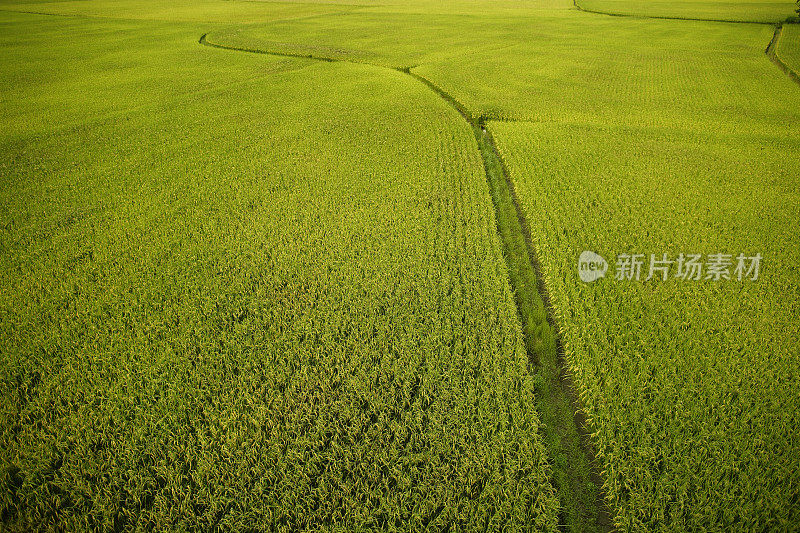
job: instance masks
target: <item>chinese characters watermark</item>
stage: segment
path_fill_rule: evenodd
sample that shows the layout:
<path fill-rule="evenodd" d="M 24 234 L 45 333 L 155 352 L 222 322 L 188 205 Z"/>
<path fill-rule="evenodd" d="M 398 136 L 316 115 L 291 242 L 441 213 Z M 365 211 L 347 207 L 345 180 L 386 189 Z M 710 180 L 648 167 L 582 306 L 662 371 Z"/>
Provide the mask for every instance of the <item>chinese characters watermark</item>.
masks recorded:
<path fill-rule="evenodd" d="M 696 281 L 702 280 L 717 281 L 729 280 L 744 281 L 756 281 L 759 277 L 762 257 L 760 253 L 750 256 L 741 253 L 737 255 L 720 253 L 706 254 L 681 254 L 674 256 L 664 253 L 659 255 L 651 254 L 618 254 L 614 268 L 613 279 L 620 281 L 666 281 L 671 278 Z M 586 283 L 605 277 L 609 267 L 608 262 L 600 255 L 590 251 L 585 251 L 579 256 L 578 267 L 580 279 Z"/>

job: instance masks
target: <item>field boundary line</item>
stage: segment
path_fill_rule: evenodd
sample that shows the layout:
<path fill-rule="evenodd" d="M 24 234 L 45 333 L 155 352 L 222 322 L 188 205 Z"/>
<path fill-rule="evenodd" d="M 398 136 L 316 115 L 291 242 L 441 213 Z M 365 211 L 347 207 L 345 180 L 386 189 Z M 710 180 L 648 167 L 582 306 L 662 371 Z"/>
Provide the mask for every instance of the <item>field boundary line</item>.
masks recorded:
<path fill-rule="evenodd" d="M 566 458 L 571 467 L 564 468 L 570 475 L 561 472 L 562 478 L 556 486 L 584 504 L 588 495 L 583 491 L 588 481 L 597 488 L 594 498 L 591 521 L 586 523 L 587 516 L 571 518 L 579 525 L 577 531 L 613 531 L 612 516 L 603 485 L 602 462 L 596 453 L 591 437 L 588 420 L 583 410 L 578 392 L 565 358 L 562 337 L 553 309 L 549 292 L 545 285 L 540 263 L 530 231 L 530 226 L 516 191 L 514 181 L 490 131 L 481 116 L 480 131 L 499 168 L 494 186 L 501 197 L 495 200 L 498 217 L 503 209 L 503 195 L 511 206 L 507 208 L 516 220 L 517 232 L 525 251 L 526 269 L 532 269 L 531 273 L 511 285 L 520 293 L 520 284 L 532 284 L 533 302 L 517 302 L 521 315 L 536 311 L 527 307 L 544 309 L 544 324 L 532 324 L 546 327 L 549 331 L 543 337 L 535 340 L 544 344 L 536 355 L 536 348 L 528 346 L 529 354 L 533 352 L 542 377 L 546 380 L 547 398 L 541 400 L 540 411 L 556 409 L 550 416 L 540 414 L 550 426 L 544 435 L 551 438 L 545 445 L 551 453 L 557 447 L 560 456 Z M 509 275 L 513 278 L 515 269 L 509 264 Z M 526 342 L 530 342 L 530 333 L 526 330 Z M 526 324 L 523 316 L 523 327 L 530 328 L 531 324 Z M 565 490 L 564 483 L 572 483 L 571 487 Z M 491 172 L 487 169 L 487 178 L 492 179 Z M 513 247 L 511 243 L 504 246 L 508 248 Z M 570 420 L 563 418 L 569 413 Z M 488 122 L 501 122 L 496 119 Z"/>
<path fill-rule="evenodd" d="M 402 73 L 420 82 L 456 111 L 472 129 L 483 163 L 488 187 L 495 210 L 496 231 L 502 248 L 509 284 L 512 289 L 529 360 L 536 372 L 530 371 L 532 377 L 539 377 L 544 384 L 536 391 L 537 414 L 542 422 L 539 431 L 548 450 L 553 482 L 562 505 L 559 518 L 559 529 L 567 528 L 576 531 L 613 531 L 612 516 L 603 486 L 600 461 L 595 452 L 576 390 L 563 357 L 563 348 L 544 284 L 539 271 L 538 262 L 524 213 L 518 201 L 513 181 L 486 126 L 487 116 L 474 114 L 456 98 L 427 78 L 412 71 L 416 66 L 395 67 L 345 59 L 231 46 L 210 42 L 205 32 L 199 39 L 199 44 L 223 50 L 314 60 L 331 63 L 339 62 L 377 67 Z M 564 460 L 555 461 L 557 455 Z"/>
<path fill-rule="evenodd" d="M 311 54 L 305 54 L 282 52 L 269 51 L 225 45 L 214 43 L 207 40 L 207 32 L 200 37 L 198 43 L 200 44 L 214 48 L 239 52 L 286 57 L 301 59 L 307 59 L 326 62 L 345 62 L 356 63 L 356 62 L 319 56 L 315 56 Z"/>

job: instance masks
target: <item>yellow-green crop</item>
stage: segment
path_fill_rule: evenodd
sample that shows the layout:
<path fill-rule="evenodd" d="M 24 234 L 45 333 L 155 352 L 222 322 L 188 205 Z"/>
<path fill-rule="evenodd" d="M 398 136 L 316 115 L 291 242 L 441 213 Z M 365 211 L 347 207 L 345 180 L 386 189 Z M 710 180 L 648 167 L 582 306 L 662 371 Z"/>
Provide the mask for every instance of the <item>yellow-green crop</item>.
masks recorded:
<path fill-rule="evenodd" d="M 380 68 L 241 54 L 199 46 L 199 25 L 2 14 L 3 113 L 6 126 L 0 146 L 0 318 L 0 394 L 0 501 L 4 529 L 351 530 L 410 528 L 554 529 L 558 509 L 540 436 L 528 363 L 495 227 L 494 214 L 473 132 L 447 104 L 410 76 Z"/>
<path fill-rule="evenodd" d="M 621 531 L 787 531 L 799 524 L 800 274 L 799 191 L 800 85 L 771 61 L 798 72 L 798 34 L 791 1 L 481 0 L 268 1 L 204 0 L 0 0 L 0 393 L 0 530 L 609 531 L 609 520 Z M 613 270 L 617 254 L 761 254 L 758 280 L 615 280 Z M 591 284 L 580 281 L 577 261 L 583 250 L 603 255 L 613 271 Z"/>

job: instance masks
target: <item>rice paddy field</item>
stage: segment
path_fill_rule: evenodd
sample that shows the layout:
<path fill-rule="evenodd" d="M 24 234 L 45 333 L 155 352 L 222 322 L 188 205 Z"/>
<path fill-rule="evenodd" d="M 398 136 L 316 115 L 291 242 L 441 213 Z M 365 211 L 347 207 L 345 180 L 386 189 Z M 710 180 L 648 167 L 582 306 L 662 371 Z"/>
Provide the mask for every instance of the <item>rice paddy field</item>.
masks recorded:
<path fill-rule="evenodd" d="M 793 2 L 588 0 L 304 1 L 0 0 L 0 530 L 421 531 L 796 531 L 800 522 L 800 236 L 800 33 Z M 587 282 L 578 261 L 587 250 L 606 259 L 606 276 Z"/>

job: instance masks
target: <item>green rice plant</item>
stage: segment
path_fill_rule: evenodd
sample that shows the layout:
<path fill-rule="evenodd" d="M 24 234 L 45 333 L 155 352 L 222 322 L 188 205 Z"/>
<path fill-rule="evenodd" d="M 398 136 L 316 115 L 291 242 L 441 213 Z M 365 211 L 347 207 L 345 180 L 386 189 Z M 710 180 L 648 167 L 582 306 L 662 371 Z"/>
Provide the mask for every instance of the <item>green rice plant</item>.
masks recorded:
<path fill-rule="evenodd" d="M 591 38 L 540 46 L 540 56 L 521 48 L 514 59 L 475 57 L 478 72 L 463 76 L 452 64 L 420 67 L 473 107 L 502 118 L 527 118 L 530 122 L 488 122 L 520 198 L 563 338 L 565 355 L 595 432 L 593 438 L 603 460 L 605 481 L 620 530 L 790 530 L 798 521 L 797 414 L 779 407 L 800 401 L 793 379 L 798 373 L 798 317 L 800 283 L 794 263 L 799 244 L 793 215 L 800 207 L 797 158 L 800 119 L 795 105 L 800 88 L 770 63 L 763 51 L 773 32 L 769 27 L 674 21 L 647 21 L 607 18 L 600 22 L 615 33 L 589 32 Z M 614 265 L 617 254 L 727 253 L 761 254 L 766 259 L 762 275 L 757 282 L 669 281 L 628 282 L 604 279 L 588 285 L 578 278 L 577 260 L 585 249 L 598 253 Z M 489 81 L 502 89 L 490 96 Z M 514 60 L 517 70 L 503 67 Z"/>
<path fill-rule="evenodd" d="M 704 128 L 711 122 L 728 129 L 752 127 L 741 120 L 742 113 L 759 115 L 759 124 L 779 115 L 795 91 L 763 53 L 774 33 L 771 25 L 735 24 L 608 17 L 566 10 L 524 12 L 517 16 L 491 15 L 469 17 L 453 14 L 420 15 L 371 11 L 232 27 L 209 32 L 209 42 L 232 47 L 373 64 L 409 70 L 433 82 L 466 107 L 473 116 L 499 120 L 563 120 L 571 122 L 659 124 Z M 774 86 L 776 99 L 759 98 L 764 82 Z M 737 84 L 730 84 L 730 72 L 736 72 Z"/>
<path fill-rule="evenodd" d="M 357 2 L 326 0 L 322 2 L 288 2 L 252 0 L 172 0 L 168 2 L 155 2 L 151 0 L 93 0 L 89 2 L 69 0 L 0 0 L 0 10 L 90 18 L 134 20 L 143 20 L 155 22 L 196 22 L 226 24 L 238 24 L 277 21 L 283 19 L 297 19 L 344 12 L 354 9 Z"/>
<path fill-rule="evenodd" d="M 797 374 L 796 334 L 796 301 L 781 295 L 797 293 L 798 280 L 790 266 L 797 243 L 790 220 L 798 206 L 790 177 L 798 170 L 783 160 L 798 147 L 797 87 L 771 64 L 763 52 L 773 33 L 771 26 L 605 17 L 556 11 L 508 20 L 487 16 L 478 24 L 451 15 L 419 20 L 411 29 L 380 35 L 381 16 L 349 13 L 342 22 L 320 21 L 251 27 L 213 34 L 214 39 L 269 51 L 291 51 L 356 62 L 372 62 L 406 69 L 440 87 L 473 117 L 487 118 L 508 165 L 531 231 L 564 342 L 566 360 L 580 392 L 604 465 L 605 483 L 620 530 L 784 530 L 797 521 L 794 497 L 798 486 L 792 414 L 774 408 L 798 402 L 791 377 Z M 680 253 L 683 246 L 708 254 L 721 252 L 723 244 L 742 248 L 734 253 L 770 253 L 778 270 L 755 286 L 680 285 L 607 287 L 601 294 L 588 294 L 577 278 L 576 257 L 591 245 L 604 255 L 640 247 L 648 253 Z M 759 395 L 761 385 L 777 393 L 772 408 Z M 766 207 L 771 215 L 759 225 L 752 222 Z M 737 229 L 734 238 L 725 238 L 724 224 Z M 461 36 L 463 47 L 453 51 L 451 40 Z M 749 414 L 747 425 L 736 425 L 745 411 Z M 415 47 L 421 32 L 429 36 Z"/>
<path fill-rule="evenodd" d="M 466 16 L 449 13 L 386 13 L 378 8 L 365 11 L 356 11 L 341 15 L 316 17 L 312 19 L 290 20 L 274 23 L 231 26 L 209 34 L 209 42 L 246 49 L 303 55 L 406 69 L 419 65 L 448 60 L 458 61 L 480 52 L 494 54 L 507 46 L 497 43 L 501 39 L 513 38 L 514 33 L 540 21 L 530 13 L 522 13 L 514 17 L 506 15 Z"/>

